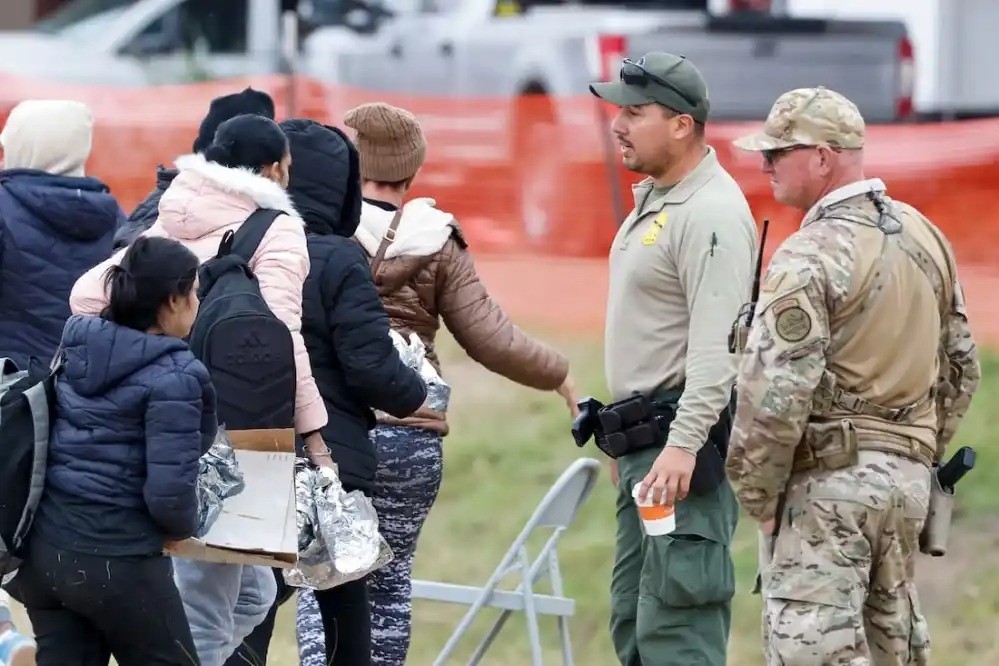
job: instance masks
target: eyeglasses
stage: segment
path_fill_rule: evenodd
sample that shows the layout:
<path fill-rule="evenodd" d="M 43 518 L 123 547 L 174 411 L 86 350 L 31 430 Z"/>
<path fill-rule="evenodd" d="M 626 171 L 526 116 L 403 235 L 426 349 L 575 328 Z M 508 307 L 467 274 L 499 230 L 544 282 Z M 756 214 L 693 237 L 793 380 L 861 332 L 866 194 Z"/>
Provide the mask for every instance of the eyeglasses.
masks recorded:
<path fill-rule="evenodd" d="M 644 88 L 648 86 L 649 82 L 652 82 L 669 89 L 676 93 L 692 107 L 697 107 L 697 102 L 692 100 L 687 94 L 666 80 L 648 71 L 643 64 L 644 58 L 636 62 L 629 59 L 624 59 L 620 72 L 620 78 L 626 85 Z"/>
<path fill-rule="evenodd" d="M 763 159 L 767 165 L 772 167 L 777 160 L 784 155 L 799 149 L 812 147 L 814 146 L 796 145 L 786 147 L 761 151 Z"/>
<path fill-rule="evenodd" d="M 797 144 L 781 148 L 761 151 L 763 158 L 767 165 L 772 167 L 777 160 L 784 155 L 797 150 L 809 148 L 816 149 L 823 147 L 818 145 L 806 145 Z M 825 146 L 834 152 L 841 152 L 840 148 L 836 146 Z"/>

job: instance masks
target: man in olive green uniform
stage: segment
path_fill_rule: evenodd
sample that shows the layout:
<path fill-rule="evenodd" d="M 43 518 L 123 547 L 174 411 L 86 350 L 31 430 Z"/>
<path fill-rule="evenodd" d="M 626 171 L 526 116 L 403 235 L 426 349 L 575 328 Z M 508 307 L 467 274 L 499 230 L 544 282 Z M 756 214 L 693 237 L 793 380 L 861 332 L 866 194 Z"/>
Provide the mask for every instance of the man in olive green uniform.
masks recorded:
<path fill-rule="evenodd" d="M 976 390 L 980 370 L 952 251 L 944 235 L 913 207 L 890 199 L 883 181 L 866 178 L 863 170 L 864 122 L 856 106 L 838 93 L 820 87 L 792 90 L 776 100 L 762 132 L 736 141 L 738 148 L 761 151 L 763 171 L 770 176 L 776 200 L 806 212 L 800 228 L 778 248 L 766 273 L 737 381 L 738 403 L 726 470 L 741 504 L 766 534 L 761 565 L 766 659 L 769 665 L 824 664 L 872 664 L 882 666 L 929 663 L 929 636 L 913 581 L 914 559 L 931 497 L 931 464 L 940 460 Z"/>
<path fill-rule="evenodd" d="M 612 125 L 626 168 L 649 176 L 634 188 L 635 207 L 621 226 L 611 247 L 604 361 L 612 398 L 619 401 L 636 393 L 678 404 L 664 443 L 629 453 L 611 463 L 618 477 L 616 554 L 611 584 L 612 603 L 611 634 L 622 666 L 725 666 L 734 580 L 730 546 L 738 515 L 737 504 L 719 463 L 719 483 L 703 493 L 688 492 L 700 448 L 716 445 L 708 440 L 709 431 L 729 409 L 736 365 L 726 345 L 731 323 L 750 294 L 757 233 L 746 198 L 703 138 L 709 106 L 707 86 L 695 66 L 682 56 L 652 52 L 637 62 L 625 61 L 619 81 L 591 85 L 591 92 L 621 108 Z M 640 496 L 675 506 L 676 529 L 668 535 L 650 537 L 644 534 L 631 489 L 640 482 Z"/>

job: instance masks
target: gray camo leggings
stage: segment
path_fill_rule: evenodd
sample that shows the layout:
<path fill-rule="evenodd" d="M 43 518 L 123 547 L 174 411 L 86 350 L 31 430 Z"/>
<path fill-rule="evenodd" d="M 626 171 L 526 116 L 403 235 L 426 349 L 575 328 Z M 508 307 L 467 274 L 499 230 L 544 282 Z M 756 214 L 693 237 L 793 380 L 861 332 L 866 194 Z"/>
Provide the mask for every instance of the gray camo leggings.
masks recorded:
<path fill-rule="evenodd" d="M 369 576 L 369 589 L 371 608 L 372 663 L 381 666 L 404 666 L 409 647 L 411 624 L 411 571 L 418 537 L 427 516 L 436 499 L 442 478 L 442 439 L 437 433 L 423 429 L 397 426 L 378 426 L 371 433 L 379 458 L 372 498 L 379 517 L 379 530 L 394 551 L 394 561 Z M 325 666 L 325 641 L 318 605 L 311 591 L 301 590 L 298 596 L 297 632 L 301 666 Z"/>

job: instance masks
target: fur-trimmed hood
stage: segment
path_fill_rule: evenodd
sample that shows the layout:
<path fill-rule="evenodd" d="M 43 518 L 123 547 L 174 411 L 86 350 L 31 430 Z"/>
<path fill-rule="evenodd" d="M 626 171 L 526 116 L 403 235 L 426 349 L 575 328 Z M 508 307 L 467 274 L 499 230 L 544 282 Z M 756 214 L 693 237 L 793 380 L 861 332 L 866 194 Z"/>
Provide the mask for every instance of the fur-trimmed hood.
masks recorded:
<path fill-rule="evenodd" d="M 179 172 L 160 200 L 157 226 L 161 226 L 168 235 L 179 240 L 194 240 L 217 233 L 222 228 L 243 222 L 257 207 L 279 210 L 301 223 L 301 219 L 296 211 L 288 194 L 280 185 L 247 169 L 226 167 L 206 160 L 202 154 L 190 154 L 179 157 L 175 163 Z"/>

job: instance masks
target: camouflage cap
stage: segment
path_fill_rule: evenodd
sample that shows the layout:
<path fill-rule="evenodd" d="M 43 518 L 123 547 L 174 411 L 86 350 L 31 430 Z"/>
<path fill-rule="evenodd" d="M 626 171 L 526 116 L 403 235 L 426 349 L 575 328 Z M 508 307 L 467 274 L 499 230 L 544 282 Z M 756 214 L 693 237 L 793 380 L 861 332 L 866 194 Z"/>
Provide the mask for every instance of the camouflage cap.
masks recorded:
<path fill-rule="evenodd" d="M 744 150 L 757 151 L 773 150 L 795 146 L 807 146 L 826 145 L 847 149 L 857 149 L 864 146 L 865 123 L 860 112 L 854 103 L 839 93 L 820 86 L 813 88 L 800 88 L 785 93 L 776 100 L 766 120 L 762 132 L 742 137 L 732 142 L 735 146 Z"/>
<path fill-rule="evenodd" d="M 688 114 L 700 123 L 706 122 L 710 107 L 706 82 L 696 66 L 684 56 L 661 52 L 651 52 L 636 61 L 626 60 L 622 66 L 618 81 L 594 83 L 589 86 L 591 93 L 617 106 L 637 106 L 656 103 L 683 114 Z"/>

